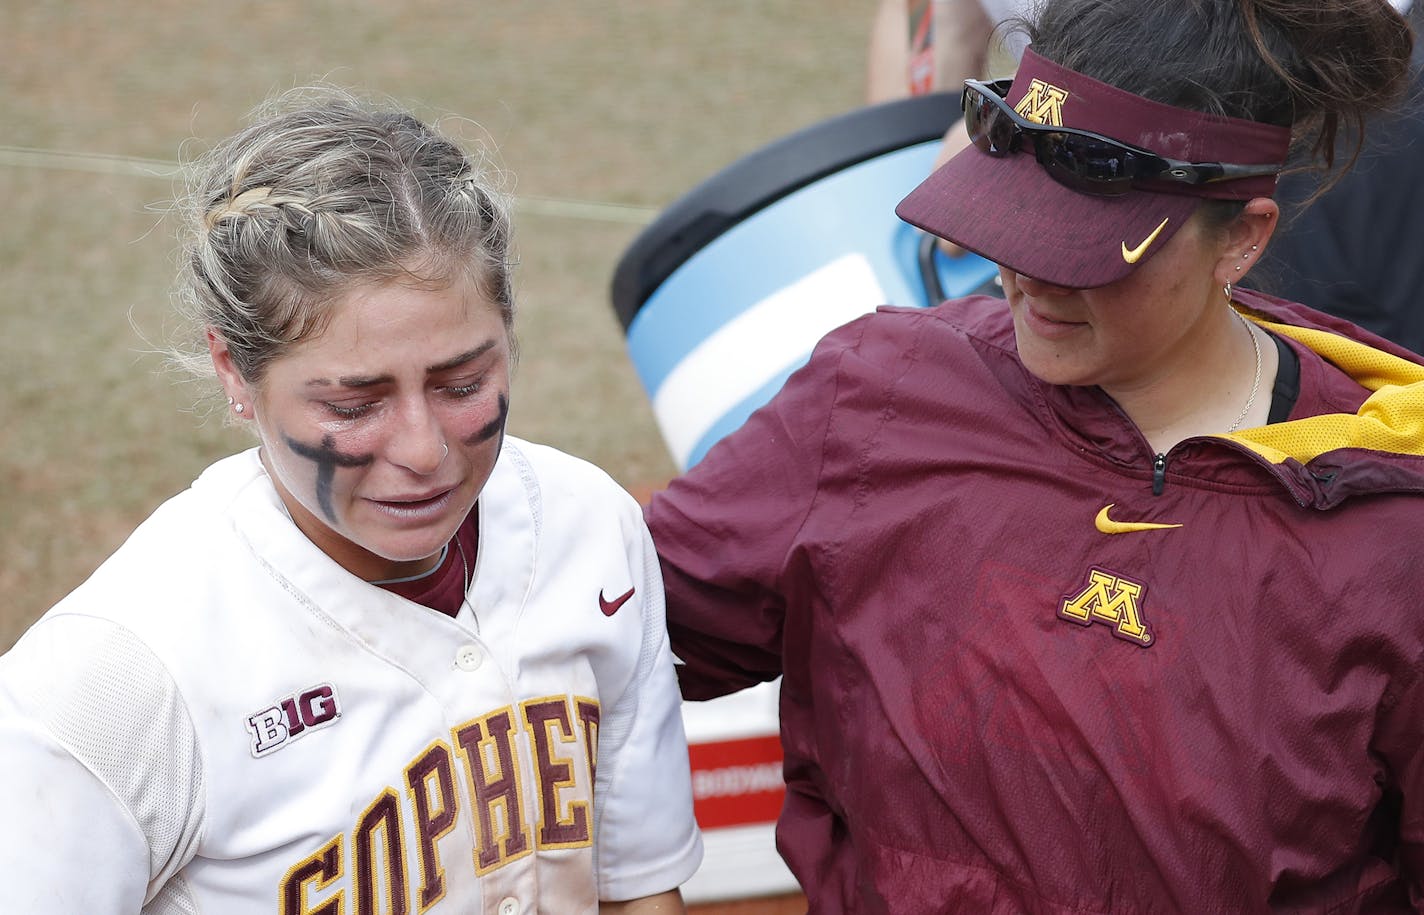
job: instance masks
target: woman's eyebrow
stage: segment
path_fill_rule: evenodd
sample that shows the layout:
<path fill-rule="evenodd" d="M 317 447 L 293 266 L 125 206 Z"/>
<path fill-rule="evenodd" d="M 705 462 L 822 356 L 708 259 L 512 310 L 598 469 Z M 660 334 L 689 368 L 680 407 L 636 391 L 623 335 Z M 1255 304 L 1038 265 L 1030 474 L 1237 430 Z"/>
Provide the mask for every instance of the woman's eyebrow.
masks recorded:
<path fill-rule="evenodd" d="M 350 388 L 364 388 L 394 382 L 394 376 L 386 374 L 371 376 L 340 376 L 335 382 L 327 378 L 313 378 L 306 382 L 306 387 L 328 387 L 333 385 Z M 458 367 L 473 360 L 493 348 L 495 341 L 489 340 L 472 349 L 441 362 L 427 367 L 427 373 L 436 373 Z"/>
<path fill-rule="evenodd" d="M 486 341 L 475 348 L 444 361 L 427 367 L 427 373 L 435 373 L 455 368 L 473 360 L 494 347 L 496 341 L 492 339 Z"/>

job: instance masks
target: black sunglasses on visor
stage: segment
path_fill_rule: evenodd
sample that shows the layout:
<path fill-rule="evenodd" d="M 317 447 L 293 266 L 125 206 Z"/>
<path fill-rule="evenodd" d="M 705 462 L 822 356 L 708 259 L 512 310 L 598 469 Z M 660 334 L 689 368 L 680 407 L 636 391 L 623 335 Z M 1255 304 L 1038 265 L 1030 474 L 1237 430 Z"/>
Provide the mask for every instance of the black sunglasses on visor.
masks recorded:
<path fill-rule="evenodd" d="M 1075 191 L 1102 196 L 1120 196 L 1129 192 L 1136 181 L 1162 181 L 1193 185 L 1280 173 L 1280 165 L 1244 165 L 1214 162 L 1195 163 L 1171 159 L 1090 131 L 1074 128 L 1041 125 L 1023 118 L 1005 101 L 1013 80 L 1003 79 L 991 82 L 966 80 L 962 100 L 965 127 L 974 146 L 990 156 L 1004 157 L 1018 150 L 1026 138 L 1032 145 L 1036 160 L 1052 178 Z"/>

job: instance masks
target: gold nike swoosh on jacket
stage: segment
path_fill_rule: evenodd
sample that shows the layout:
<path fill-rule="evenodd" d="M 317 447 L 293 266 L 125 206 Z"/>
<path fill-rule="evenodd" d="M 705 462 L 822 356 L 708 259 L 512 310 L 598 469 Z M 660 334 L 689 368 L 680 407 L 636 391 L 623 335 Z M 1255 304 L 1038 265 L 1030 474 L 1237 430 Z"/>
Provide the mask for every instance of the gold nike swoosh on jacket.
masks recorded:
<path fill-rule="evenodd" d="M 1109 516 L 1109 510 L 1115 506 L 1111 503 L 1102 508 L 1095 517 L 1095 526 L 1098 531 L 1105 534 L 1117 534 L 1172 529 L 1182 527 L 1181 524 L 1143 522 L 1122 522 L 1113 520 Z"/>

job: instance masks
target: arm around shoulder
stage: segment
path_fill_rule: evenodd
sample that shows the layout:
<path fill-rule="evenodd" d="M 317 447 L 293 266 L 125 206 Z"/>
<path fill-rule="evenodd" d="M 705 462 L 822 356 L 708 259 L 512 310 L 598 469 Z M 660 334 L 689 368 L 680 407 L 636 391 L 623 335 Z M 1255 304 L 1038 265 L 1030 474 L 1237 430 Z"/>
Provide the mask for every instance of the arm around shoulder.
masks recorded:
<path fill-rule="evenodd" d="M 680 660 L 679 679 L 686 699 L 706 700 L 773 679 L 781 673 L 781 650 L 786 602 L 783 585 L 799 532 L 812 511 L 828 464 L 827 452 L 842 379 L 842 360 L 856 361 L 854 352 L 870 318 L 866 316 L 837 329 L 819 342 L 808 363 L 794 372 L 778 394 L 714 446 L 696 466 L 654 495 L 645 514 L 661 564 L 672 649 Z M 845 471 L 833 456 L 834 473 Z M 841 456 L 847 449 L 832 447 Z"/>

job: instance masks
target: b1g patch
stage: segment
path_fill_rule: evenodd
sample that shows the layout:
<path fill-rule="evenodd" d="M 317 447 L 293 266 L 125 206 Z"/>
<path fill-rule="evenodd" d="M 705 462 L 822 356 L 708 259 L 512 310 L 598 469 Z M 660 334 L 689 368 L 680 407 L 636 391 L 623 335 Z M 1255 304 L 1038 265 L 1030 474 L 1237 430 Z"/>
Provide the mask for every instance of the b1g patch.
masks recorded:
<path fill-rule="evenodd" d="M 333 724 L 341 716 L 340 703 L 334 688 L 330 683 L 323 683 L 282 698 L 274 705 L 247 717 L 246 726 L 252 737 L 251 753 L 255 757 L 261 757 L 282 748 L 299 737 Z"/>

